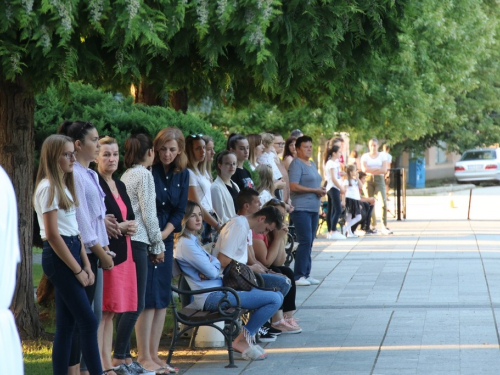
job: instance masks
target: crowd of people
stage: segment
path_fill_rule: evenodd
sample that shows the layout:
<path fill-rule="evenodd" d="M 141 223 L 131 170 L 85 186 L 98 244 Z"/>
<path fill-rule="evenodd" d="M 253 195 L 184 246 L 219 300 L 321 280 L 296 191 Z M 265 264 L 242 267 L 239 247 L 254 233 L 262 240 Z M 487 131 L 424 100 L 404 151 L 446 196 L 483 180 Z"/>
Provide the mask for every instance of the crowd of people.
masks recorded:
<path fill-rule="evenodd" d="M 56 330 L 53 348 L 53 374 L 127 375 L 134 374 L 175 373 L 179 371 L 158 356 L 167 307 L 171 302 L 172 264 L 176 261 L 192 290 L 222 286 L 222 271 L 233 261 L 248 265 L 262 279 L 267 290 L 237 291 L 242 307 L 251 311 L 250 318 L 232 345 L 237 355 L 246 360 L 264 360 L 268 355 L 258 342 L 275 341 L 278 335 L 300 333 L 302 329 L 294 317 L 296 287 L 314 285 L 320 282 L 312 276 L 312 251 L 322 197 L 328 195 L 328 239 L 342 239 L 375 232 L 372 213 L 377 193 L 384 210 L 386 200 L 384 176 L 387 170 L 387 157 L 378 152 L 378 140 L 370 139 L 370 152 L 361 157 L 359 173 L 355 162 L 344 163 L 342 138 L 331 139 L 324 157 L 325 185 L 312 158 L 313 139 L 296 130 L 285 140 L 281 134 L 273 133 L 243 135 L 231 133 L 223 151 L 215 155 L 213 138 L 200 134 L 184 135 L 177 127 L 168 127 L 160 131 L 153 140 L 146 134 L 131 135 L 124 143 L 124 163 L 126 170 L 120 178 L 115 177 L 120 157 L 120 145 L 110 136 L 100 137 L 92 122 L 64 121 L 56 135 L 49 136 L 43 143 L 33 200 L 43 242 L 42 268 L 54 286 L 56 303 Z M 286 266 L 287 215 L 295 227 L 298 243 L 293 269 Z M 215 311 L 222 294 L 215 292 L 197 295 L 192 303 L 200 310 Z M 135 328 L 137 344 L 137 360 L 132 360 L 130 338 Z M 336 231 L 342 213 L 346 218 L 343 230 Z M 383 215 L 381 233 L 390 233 Z M 364 185 L 367 197 L 360 193 Z"/>

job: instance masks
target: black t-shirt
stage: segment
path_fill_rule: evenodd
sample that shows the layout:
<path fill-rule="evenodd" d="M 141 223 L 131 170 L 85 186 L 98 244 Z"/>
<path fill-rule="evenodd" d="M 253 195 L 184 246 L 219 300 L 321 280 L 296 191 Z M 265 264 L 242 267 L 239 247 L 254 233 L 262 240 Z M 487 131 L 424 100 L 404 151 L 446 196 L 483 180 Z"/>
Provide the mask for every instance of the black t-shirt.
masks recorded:
<path fill-rule="evenodd" d="M 252 180 L 250 172 L 246 169 L 237 167 L 235 172 L 231 178 L 231 180 L 235 182 L 241 190 L 247 187 L 254 188 L 254 184 Z"/>
<path fill-rule="evenodd" d="M 235 212 L 238 212 L 237 201 L 238 192 L 235 185 L 233 184 L 230 186 L 226 184 L 225 185 L 229 192 L 232 197 L 235 209 Z"/>

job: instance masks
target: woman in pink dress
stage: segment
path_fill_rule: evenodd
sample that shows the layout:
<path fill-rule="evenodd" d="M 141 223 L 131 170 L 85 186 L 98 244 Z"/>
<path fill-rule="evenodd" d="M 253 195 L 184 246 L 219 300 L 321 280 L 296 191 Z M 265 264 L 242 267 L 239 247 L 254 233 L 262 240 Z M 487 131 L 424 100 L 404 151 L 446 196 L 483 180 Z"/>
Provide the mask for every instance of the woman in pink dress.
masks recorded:
<path fill-rule="evenodd" d="M 106 215 L 113 215 L 120 229 L 120 234 L 115 238 L 110 238 L 109 249 L 117 254 L 114 260 L 114 269 L 103 274 L 103 315 L 100 328 L 103 332 L 104 341 L 101 355 L 104 369 L 108 369 L 108 374 L 127 373 L 125 360 L 113 368 L 111 360 L 111 356 L 113 333 L 113 316 L 117 313 L 136 311 L 138 303 L 136 272 L 136 267 L 133 257 L 130 237 L 137 231 L 134 214 L 124 183 L 112 177 L 118 166 L 119 156 L 118 146 L 115 139 L 110 137 L 105 137 L 99 141 L 101 146 L 97 162 L 99 177 L 99 182 L 106 195 L 105 199 Z M 132 330 L 128 325 L 117 324 L 117 340 L 124 340 L 128 343 Z"/>

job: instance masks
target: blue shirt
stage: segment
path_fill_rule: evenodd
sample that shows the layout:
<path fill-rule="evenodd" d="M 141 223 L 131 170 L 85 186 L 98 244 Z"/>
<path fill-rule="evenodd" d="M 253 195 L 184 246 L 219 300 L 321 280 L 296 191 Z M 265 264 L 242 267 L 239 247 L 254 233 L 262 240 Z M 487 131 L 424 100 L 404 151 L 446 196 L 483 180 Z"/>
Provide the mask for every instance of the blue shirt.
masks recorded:
<path fill-rule="evenodd" d="M 189 183 L 189 173 L 187 169 L 177 173 L 174 173 L 171 167 L 167 173 L 165 173 L 162 163 L 158 163 L 152 166 L 152 174 L 154 179 L 156 195 L 156 206 L 158 219 L 160 230 L 163 230 L 169 222 L 175 227 L 175 233 L 181 230 L 181 222 L 184 215 L 188 197 Z"/>
<path fill-rule="evenodd" d="M 174 256 L 178 263 L 180 268 L 184 274 L 192 291 L 197 290 L 222 286 L 222 278 L 219 276 L 221 265 L 217 257 L 211 255 L 202 248 L 196 236 L 190 233 L 188 238 L 184 237 L 180 237 L 175 247 Z M 200 295 L 194 295 L 194 306 L 198 309 L 203 309 L 206 299 L 210 293 L 205 293 Z"/>
<path fill-rule="evenodd" d="M 319 189 L 321 186 L 321 181 L 322 179 L 317 170 L 315 165 L 312 161 L 310 166 L 305 163 L 298 158 L 294 158 L 289 167 L 288 171 L 290 183 L 297 183 L 302 186 L 310 188 Z M 291 190 L 290 195 L 292 203 L 296 211 L 318 212 L 321 200 L 321 199 L 316 193 L 300 193 L 292 191 Z"/>

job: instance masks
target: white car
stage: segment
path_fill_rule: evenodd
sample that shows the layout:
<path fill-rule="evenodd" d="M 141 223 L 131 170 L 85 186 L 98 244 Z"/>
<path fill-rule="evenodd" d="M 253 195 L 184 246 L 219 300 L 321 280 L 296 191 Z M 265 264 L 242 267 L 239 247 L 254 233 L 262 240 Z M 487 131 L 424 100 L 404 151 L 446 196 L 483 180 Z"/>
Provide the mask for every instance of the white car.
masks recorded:
<path fill-rule="evenodd" d="M 500 182 L 500 148 L 489 148 L 487 149 L 479 149 L 469 150 L 464 153 L 459 161 L 455 165 L 455 177 L 459 183 L 464 182 L 469 182 L 478 183 L 484 181 L 495 181 Z"/>

